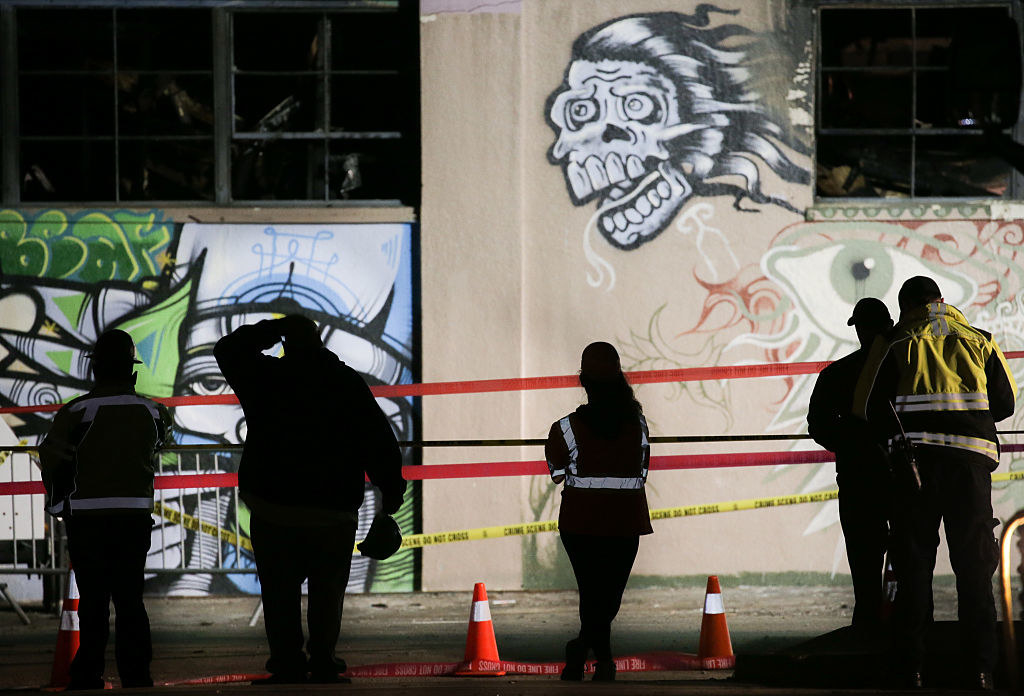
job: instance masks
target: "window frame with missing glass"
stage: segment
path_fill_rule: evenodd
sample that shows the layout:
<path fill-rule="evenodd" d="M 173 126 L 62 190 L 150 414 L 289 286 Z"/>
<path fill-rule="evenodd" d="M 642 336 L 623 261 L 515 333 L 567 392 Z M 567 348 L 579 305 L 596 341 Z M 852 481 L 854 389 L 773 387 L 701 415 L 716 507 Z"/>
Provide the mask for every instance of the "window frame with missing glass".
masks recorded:
<path fill-rule="evenodd" d="M 6 206 L 140 205 L 249 207 L 253 206 L 384 207 L 419 206 L 418 25 L 410 4 L 400 0 L 324 2 L 253 0 L 242 5 L 228 0 L 187 0 L 176 3 L 149 1 L 127 4 L 123 2 L 45 2 L 41 0 L 26 0 L 0 5 L 0 37 L 5 38 L 0 66 L 0 99 L 6 116 L 0 120 L 0 170 L 2 174 L 2 203 Z M 26 138 L 19 122 L 19 78 L 26 77 L 18 65 L 18 15 L 21 10 L 96 10 L 109 14 L 115 56 L 118 30 L 117 13 L 149 9 L 202 12 L 209 23 L 200 34 L 210 37 L 209 79 L 212 83 L 212 97 L 207 94 L 213 114 L 212 134 L 202 140 L 212 162 L 212 186 L 190 194 L 167 197 L 126 193 L 121 186 L 119 147 L 132 141 L 143 141 L 149 149 L 182 140 L 182 136 L 146 133 L 128 137 L 119 131 L 116 87 L 110 105 L 115 121 L 112 133 L 104 133 L 104 139 L 114 149 L 112 165 L 102 160 L 104 169 L 113 169 L 100 196 L 80 185 L 66 197 L 47 195 L 23 196 L 22 142 L 52 143 L 73 142 L 88 143 L 96 139 L 91 133 L 50 135 L 42 132 Z M 233 63 L 235 34 L 234 16 L 257 12 L 269 17 L 301 14 L 323 18 L 361 15 L 387 18 L 381 26 L 388 30 L 391 21 L 399 38 L 389 44 L 402 46 L 402 55 L 389 58 L 393 103 L 401 105 L 399 119 L 381 130 L 366 122 L 350 130 L 330 129 L 329 99 L 324 102 L 324 117 L 312 127 L 301 131 L 286 128 L 273 132 L 248 132 L 235 126 L 235 78 L 242 73 Z M 233 193 L 233 154 L 243 140 L 271 143 L 286 141 L 321 143 L 318 162 L 303 164 L 327 172 L 311 192 L 301 189 L 302 195 L 279 196 L 272 190 L 259 190 L 251 196 Z M 376 183 L 363 176 L 365 197 L 356 189 L 350 198 L 341 197 L 331 182 L 331 149 L 347 143 L 367 150 L 381 140 L 392 145 L 377 168 Z M 322 45 L 328 56 L 315 75 L 330 95 L 332 80 L 348 71 L 331 67 L 329 42 Z M 109 68 L 113 80 L 119 75 L 116 59 Z M 395 182 L 391 170 L 401 170 L 402 177 Z M 305 169 L 294 176 L 307 176 Z"/>
<path fill-rule="evenodd" d="M 234 117 L 231 126 L 231 139 L 233 172 L 231 198 L 240 201 L 263 201 L 244 195 L 240 190 L 239 173 L 244 167 L 235 165 L 240 151 L 275 146 L 279 149 L 304 147 L 317 154 L 319 179 L 310 172 L 307 187 L 319 186 L 323 196 L 314 198 L 312 191 L 301 199 L 345 202 L 343 186 L 360 177 L 367 164 L 367 152 L 372 153 L 369 160 L 379 165 L 388 158 L 380 153 L 401 151 L 408 143 L 409 128 L 404 128 L 401 105 L 396 104 L 392 114 L 381 113 L 351 130 L 335 124 L 335 111 L 343 99 L 336 82 L 345 79 L 390 79 L 394 88 L 407 78 L 401 73 L 401 63 L 384 67 L 348 66 L 335 59 L 336 44 L 344 13 L 333 7 L 329 11 L 283 12 L 277 18 L 304 19 L 317 24 L 317 65 L 305 69 L 244 66 L 239 58 L 239 26 L 250 20 L 266 19 L 266 15 L 250 9 L 240 9 L 229 14 L 232 49 L 231 78 Z M 307 81 L 314 86 L 315 96 L 311 127 L 280 130 L 252 129 L 249 123 L 240 123 L 240 81 L 261 80 Z M 381 196 L 371 200 L 377 204 L 400 204 L 401 198 L 410 199 L 409 189 L 415 186 L 407 167 L 395 166 L 403 180 L 398 189 L 407 191 L 406 195 L 389 200 Z M 381 16 L 394 10 L 379 7 L 359 10 L 362 17 Z M 372 96 L 370 102 L 385 94 L 395 94 L 393 89 L 364 93 Z M 410 158 L 397 156 L 392 161 L 408 165 Z M 267 115 L 285 105 L 280 101 Z M 315 158 L 304 159 L 310 167 L 314 165 Z M 355 166 L 349 167 L 349 158 L 353 158 Z"/>
<path fill-rule="evenodd" d="M 814 4 L 816 10 L 815 113 L 815 171 L 814 200 L 819 203 L 898 201 L 918 202 L 939 201 L 961 201 L 983 199 L 1017 199 L 1024 195 L 1024 176 L 1008 162 L 1003 163 L 1006 179 L 1002 195 L 995 191 L 974 191 L 951 194 L 922 191 L 917 175 L 926 165 L 918 160 L 922 153 L 936 155 L 941 137 L 951 141 L 985 137 L 982 126 L 931 127 L 918 121 L 919 77 L 940 70 L 952 73 L 952 62 L 941 68 L 918 66 L 918 51 L 914 43 L 918 37 L 918 18 L 922 12 L 965 11 L 1003 11 L 1011 19 L 1019 41 L 1021 36 L 1021 8 L 1015 3 L 992 0 L 962 0 L 956 3 L 912 0 L 867 3 L 838 0 L 820 0 Z M 910 63 L 887 66 L 871 65 L 853 66 L 831 65 L 825 56 L 833 47 L 823 26 L 827 13 L 857 12 L 874 12 L 903 11 L 910 17 Z M 882 73 L 906 73 L 909 78 L 909 123 L 896 127 L 846 125 L 838 128 L 825 122 L 826 101 L 823 88 L 826 75 Z M 845 139 L 859 138 L 877 147 L 882 138 L 902 138 L 908 143 L 906 191 L 901 192 L 894 186 L 891 195 L 884 195 L 887 189 L 866 184 L 847 196 L 822 190 L 822 176 L 828 145 Z M 1000 129 L 1000 135 L 1018 142 L 1021 134 L 1021 118 L 1019 112 L 1015 122 Z M 858 175 L 855 161 L 851 160 L 848 184 Z M 930 143 L 936 148 L 919 147 Z M 901 184 L 895 177 L 889 183 Z"/>

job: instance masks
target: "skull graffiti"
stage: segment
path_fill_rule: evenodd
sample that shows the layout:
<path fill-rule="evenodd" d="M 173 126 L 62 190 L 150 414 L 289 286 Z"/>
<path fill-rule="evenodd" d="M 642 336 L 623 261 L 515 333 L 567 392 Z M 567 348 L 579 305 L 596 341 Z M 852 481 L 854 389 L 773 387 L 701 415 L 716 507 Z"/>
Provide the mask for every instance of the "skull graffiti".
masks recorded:
<path fill-rule="evenodd" d="M 761 192 L 759 166 L 766 166 L 785 181 L 807 183 L 810 172 L 790 161 L 779 145 L 805 152 L 769 114 L 752 82 L 753 69 L 745 64 L 754 61 L 758 42 L 745 27 L 729 24 L 708 28 L 710 12 L 726 12 L 703 4 L 693 16 L 668 12 L 635 15 L 616 19 L 585 32 L 576 41 L 561 85 L 546 100 L 546 119 L 557 136 L 547 155 L 550 162 L 561 167 L 573 205 L 581 206 L 596 200 L 598 229 L 609 242 L 621 249 L 634 249 L 664 231 L 687 201 L 697 195 L 733 195 L 737 208 L 741 199 L 774 204 L 796 211 L 785 199 Z M 732 38 L 729 48 L 721 43 Z"/>
<path fill-rule="evenodd" d="M 555 98 L 548 117 L 561 129 L 551 152 L 553 158 L 562 163 L 573 201 L 577 206 L 599 197 L 600 223 L 604 233 L 620 246 L 629 248 L 666 225 L 692 191 L 683 174 L 671 164 L 668 141 L 682 130 L 675 85 L 649 66 L 619 61 L 577 61 L 571 65 L 566 78 L 567 88 Z"/>

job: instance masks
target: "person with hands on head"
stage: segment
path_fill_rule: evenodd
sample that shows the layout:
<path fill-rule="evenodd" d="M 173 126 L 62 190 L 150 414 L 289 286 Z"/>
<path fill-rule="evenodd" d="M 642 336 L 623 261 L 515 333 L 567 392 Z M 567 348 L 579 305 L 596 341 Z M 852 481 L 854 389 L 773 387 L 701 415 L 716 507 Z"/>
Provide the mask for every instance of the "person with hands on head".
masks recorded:
<path fill-rule="evenodd" d="M 544 451 L 553 482 L 564 483 L 558 521 L 561 541 L 570 561 L 578 584 L 580 625 L 579 635 L 566 644 L 566 663 L 561 679 L 581 681 L 588 653 L 592 650 L 596 659 L 594 681 L 613 681 L 616 674 L 610 643 L 611 624 L 620 608 L 622 596 L 638 551 L 639 536 L 653 533 L 645 491 L 650 455 L 648 430 L 642 409 L 622 371 L 617 351 L 610 343 L 598 342 L 586 346 L 581 359 L 580 382 L 587 395 L 587 403 L 552 424 Z"/>
<path fill-rule="evenodd" d="M 347 665 L 335 656 L 360 507 L 364 496 L 364 476 L 382 492 L 381 514 L 392 515 L 402 506 L 406 485 L 401 472 L 402 456 L 390 423 L 360 375 L 323 345 L 316 322 L 297 313 L 242 326 L 218 341 L 213 352 L 225 378 L 237 396 L 245 416 L 245 441 L 238 473 L 239 496 L 250 510 L 250 532 L 263 601 L 265 626 L 270 652 L 267 683 L 340 682 Z M 301 587 L 308 578 L 307 620 L 309 635 L 304 654 L 301 614 Z M 263 353 L 281 341 L 284 355 L 276 358 Z"/>

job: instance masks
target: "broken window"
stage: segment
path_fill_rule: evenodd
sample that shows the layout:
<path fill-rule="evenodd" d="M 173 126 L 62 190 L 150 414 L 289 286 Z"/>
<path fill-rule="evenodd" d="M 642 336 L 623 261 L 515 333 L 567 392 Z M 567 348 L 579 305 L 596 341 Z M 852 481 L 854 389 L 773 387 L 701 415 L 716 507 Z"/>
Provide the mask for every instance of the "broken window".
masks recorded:
<path fill-rule="evenodd" d="M 212 41 L 209 9 L 29 9 L 18 10 L 20 159 L 23 202 L 62 201 L 213 200 L 213 110 Z"/>
<path fill-rule="evenodd" d="M 197 2 L 184 6 L 154 2 L 140 6 L 113 0 L 76 8 L 28 4 L 3 15 L 2 22 L 12 22 L 18 39 L 17 60 L 0 66 L 2 82 L 17 81 L 17 119 L 0 123 L 0 136 L 18 144 L 17 150 L 5 149 L 4 177 L 17 173 L 20 199 L 4 203 L 178 201 L 227 203 L 253 201 L 366 201 L 415 204 L 418 197 L 417 70 L 415 13 L 401 13 L 398 2 L 336 3 L 305 3 L 299 11 L 274 2 L 239 3 L 237 8 Z"/>
<path fill-rule="evenodd" d="M 1019 146 L 1011 140 L 1020 104 L 1021 76 L 1019 29 L 1007 6 L 961 7 L 916 7 L 873 9 L 830 7 L 821 9 L 817 106 L 817 195 L 823 197 L 913 198 L 922 197 L 1004 197 L 1012 195 L 1014 163 L 1020 165 Z"/>
<path fill-rule="evenodd" d="M 235 12 L 233 16 L 234 132 L 232 142 L 232 195 L 237 201 L 296 198 L 330 200 L 414 200 L 415 178 L 408 173 L 417 168 L 409 124 L 410 114 L 416 107 L 409 84 L 407 53 L 393 12 L 348 12 L 334 13 L 277 13 Z"/>

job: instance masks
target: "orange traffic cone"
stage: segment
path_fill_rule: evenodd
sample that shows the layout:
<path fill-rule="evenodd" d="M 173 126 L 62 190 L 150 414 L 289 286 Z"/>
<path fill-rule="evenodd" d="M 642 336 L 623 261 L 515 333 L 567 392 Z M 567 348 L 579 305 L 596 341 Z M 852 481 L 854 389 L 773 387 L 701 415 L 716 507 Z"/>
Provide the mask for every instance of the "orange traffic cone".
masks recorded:
<path fill-rule="evenodd" d="M 894 603 L 898 585 L 896 576 L 891 561 L 886 553 L 884 576 L 883 574 L 883 588 L 882 601 L 880 609 L 880 619 L 884 622 L 890 619 L 893 611 Z"/>
<path fill-rule="evenodd" d="M 68 576 L 67 595 L 63 602 L 60 627 L 58 633 L 50 682 L 49 687 L 66 687 L 70 682 L 70 665 L 80 645 L 78 609 L 79 595 L 74 570 L 71 569 Z"/>
<path fill-rule="evenodd" d="M 483 582 L 475 584 L 467 634 L 464 663 L 455 674 L 462 676 L 500 676 L 506 673 L 501 669 L 485 586 Z"/>
<path fill-rule="evenodd" d="M 718 577 L 709 575 L 708 579 L 699 642 L 698 654 L 702 669 L 726 669 L 735 667 L 735 658 L 727 625 Z"/>

